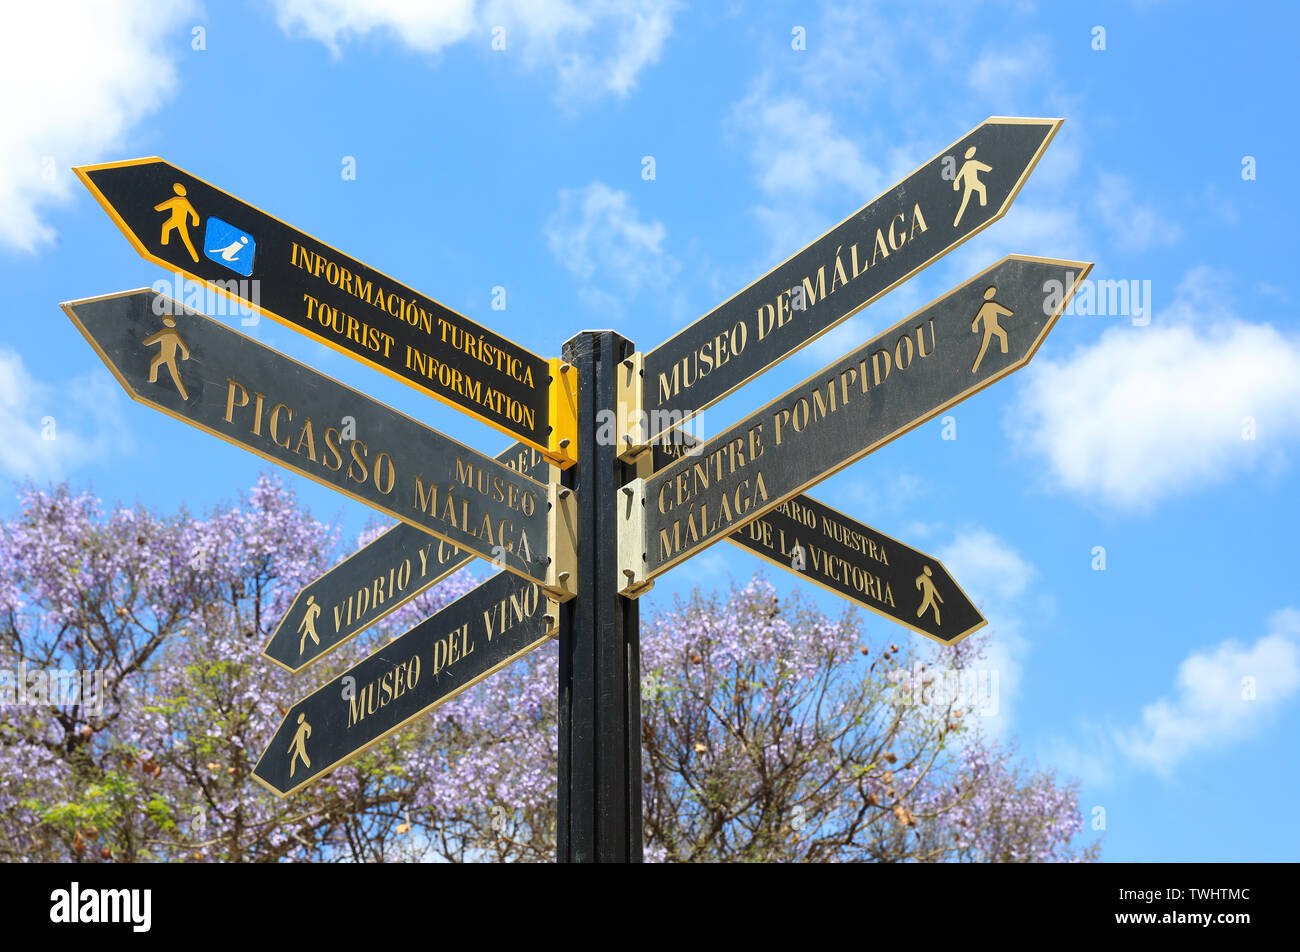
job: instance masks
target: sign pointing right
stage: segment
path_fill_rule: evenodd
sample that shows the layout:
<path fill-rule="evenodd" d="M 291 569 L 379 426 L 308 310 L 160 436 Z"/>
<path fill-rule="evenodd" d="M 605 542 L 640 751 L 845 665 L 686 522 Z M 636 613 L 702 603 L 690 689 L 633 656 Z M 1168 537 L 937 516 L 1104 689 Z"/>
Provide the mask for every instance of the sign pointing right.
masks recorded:
<path fill-rule="evenodd" d="M 647 419 L 640 445 L 706 409 L 760 373 L 840 323 L 1004 215 L 1062 123 L 1060 119 L 994 118 L 986 120 L 889 190 L 719 306 L 644 356 L 643 398 Z"/>
<path fill-rule="evenodd" d="M 891 328 L 673 464 L 627 486 L 621 506 L 620 555 L 625 593 L 634 593 L 670 567 L 732 533 L 811 486 L 1028 363 L 1091 268 L 1089 263 L 1010 255 Z"/>
<path fill-rule="evenodd" d="M 728 541 L 776 565 L 931 639 L 952 645 L 988 623 L 940 560 L 911 547 L 805 494 L 798 494 L 727 537 Z M 649 456 L 654 473 L 685 457 L 693 457 L 705 444 L 680 431 L 672 444 L 655 444 Z"/>
<path fill-rule="evenodd" d="M 953 644 L 988 623 L 940 561 L 853 519 L 803 494 L 772 510 L 728 537 L 729 541 L 774 564 L 940 643 Z"/>

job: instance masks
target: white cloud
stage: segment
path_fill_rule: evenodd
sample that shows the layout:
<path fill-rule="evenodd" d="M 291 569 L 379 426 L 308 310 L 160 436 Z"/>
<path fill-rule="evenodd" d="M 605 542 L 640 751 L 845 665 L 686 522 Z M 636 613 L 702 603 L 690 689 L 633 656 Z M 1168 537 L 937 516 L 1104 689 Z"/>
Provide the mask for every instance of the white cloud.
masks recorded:
<path fill-rule="evenodd" d="M 1181 236 L 1181 229 L 1175 224 L 1165 221 L 1151 206 L 1138 201 L 1127 179 L 1117 174 L 1101 173 L 1095 199 L 1100 218 L 1112 232 L 1116 246 L 1122 250 L 1139 251 L 1155 246 L 1175 243 Z"/>
<path fill-rule="evenodd" d="M 1040 37 L 1019 40 L 1014 47 L 1006 49 L 985 48 L 969 71 L 968 81 L 975 91 L 1000 104 L 1014 103 L 1016 91 L 1039 87 L 1050 70 L 1046 40 Z"/>
<path fill-rule="evenodd" d="M 791 53 L 788 36 L 768 37 L 772 47 L 759 60 L 781 64 L 757 73 L 745 96 L 734 105 L 728 126 L 744 140 L 761 200 L 752 208 L 764 243 L 760 270 L 777 264 L 850 214 L 912 169 L 924 158 L 900 129 L 848 120 L 850 130 L 871 130 L 870 135 L 844 132 L 845 119 L 864 110 L 878 114 L 884 99 L 895 97 L 908 71 L 899 61 L 897 47 L 905 35 L 911 35 L 915 26 L 902 11 L 887 17 L 869 4 L 825 5 L 813 22 L 797 21 L 807 27 L 808 49 Z M 752 281 L 755 265 L 747 263 L 741 270 Z"/>
<path fill-rule="evenodd" d="M 996 226 L 985 230 L 950 253 L 937 268 L 941 268 L 943 289 L 964 284 L 972 276 L 1008 254 L 1026 254 L 1031 249 L 1046 249 L 1041 253 L 1066 257 L 1072 260 L 1090 260 L 1096 256 L 1090 252 L 1091 243 L 1081 225 L 1078 209 L 1067 206 L 1051 207 L 1045 204 L 1029 204 L 1022 195 Z"/>
<path fill-rule="evenodd" d="M 759 77 L 747 95 L 733 107 L 731 125 L 753 144 L 748 150 L 761 199 L 753 209 L 767 252 L 766 264 L 773 265 L 789 256 L 889 186 L 883 167 L 862 157 L 865 146 L 840 132 L 831 113 L 816 107 L 804 94 L 771 92 L 769 77 Z M 904 160 L 898 148 L 881 148 L 880 153 L 895 166 Z"/>
<path fill-rule="evenodd" d="M 1080 721 L 1079 728 L 1084 737 L 1077 741 L 1054 735 L 1047 738 L 1041 743 L 1039 760 L 1051 764 L 1069 777 L 1078 779 L 1084 784 L 1103 788 L 1111 786 L 1114 782 L 1116 761 L 1113 738 L 1103 729 L 1088 721 Z"/>
<path fill-rule="evenodd" d="M 29 252 L 53 240 L 55 230 L 42 218 L 43 207 L 68 200 L 74 180 L 69 167 L 103 160 L 105 152 L 119 145 L 128 129 L 155 110 L 174 93 L 177 84 L 176 57 L 189 52 L 188 37 L 174 28 L 192 6 L 187 0 L 157 0 L 146 5 L 125 0 L 94 2 L 7 4 L 4 29 L 0 31 L 0 82 L 7 91 L 0 133 L 0 245 Z"/>
<path fill-rule="evenodd" d="M 1268 725 L 1282 708 L 1300 694 L 1300 611 L 1290 608 L 1275 613 L 1269 620 L 1267 633 L 1248 646 L 1233 638 L 1206 650 L 1190 654 L 1179 666 L 1172 698 L 1163 697 L 1143 708 L 1140 725 L 1115 732 L 1120 751 L 1133 762 L 1166 775 L 1188 756 L 1201 752 L 1222 753 L 1227 744 L 1246 738 Z"/>
<path fill-rule="evenodd" d="M 869 196 L 878 193 L 885 185 L 881 171 L 863 160 L 856 145 L 846 137 L 837 133 L 830 115 L 813 108 L 807 101 L 796 97 L 782 97 L 768 100 L 749 98 L 737 108 L 746 115 L 756 138 L 763 142 L 762 159 L 757 176 L 759 186 L 765 193 L 804 197 L 826 189 L 841 189 L 851 196 Z"/>
<path fill-rule="evenodd" d="M 1036 574 L 1034 567 L 1006 542 L 987 529 L 961 531 L 943 551 L 940 559 L 957 577 L 959 565 L 962 588 L 969 586 L 999 601 L 1010 603 L 1022 595 Z"/>
<path fill-rule="evenodd" d="M 1117 768 L 1126 763 L 1169 777 L 1184 760 L 1198 754 L 1223 755 L 1227 745 L 1248 739 L 1276 720 L 1277 714 L 1300 694 L 1300 611 L 1287 607 L 1270 616 L 1267 633 L 1248 646 L 1233 638 L 1187 656 L 1178 667 L 1172 698 L 1162 697 L 1144 707 L 1138 723 L 1118 728 L 1086 718 L 1079 721 L 1075 738 L 1048 737 L 1042 745 L 1042 758 L 1086 783 L 1106 787 L 1116 782 Z"/>
<path fill-rule="evenodd" d="M 644 290 L 664 293 L 680 268 L 679 264 L 663 247 L 667 229 L 660 221 L 644 221 L 626 192 L 614 189 L 600 182 L 594 182 L 581 189 L 561 189 L 557 207 L 548 220 L 544 229 L 550 251 L 561 264 L 584 283 L 579 295 L 589 307 L 602 313 L 620 314 L 623 300 Z"/>
<path fill-rule="evenodd" d="M 415 0 L 273 0 L 281 29 L 316 39 L 338 56 L 345 44 L 371 34 L 390 35 L 417 52 L 433 55 L 460 42 L 478 43 L 482 50 L 506 56 L 515 55 L 527 70 L 553 70 L 557 81 L 557 95 L 567 106 L 608 96 L 625 97 L 635 88 L 639 74 L 659 60 L 680 4 L 672 0 L 514 0 L 451 0 L 436 4 Z M 495 51 L 492 42 L 503 38 L 505 50 Z"/>
<path fill-rule="evenodd" d="M 901 62 L 898 48 L 902 40 L 916 32 L 906 10 L 900 9 L 883 10 L 871 4 L 824 4 L 816 23 L 809 26 L 806 37 L 808 48 L 781 66 L 796 75 L 801 89 L 816 101 L 822 102 L 874 104 L 903 86 L 910 64 Z M 784 57 L 790 50 L 788 37 L 782 36 L 779 54 Z"/>
<path fill-rule="evenodd" d="M 735 108 L 743 127 L 756 146 L 751 152 L 757 185 L 763 197 L 753 210 L 772 265 L 782 261 L 884 189 L 886 183 L 882 169 L 864 160 L 857 144 L 837 132 L 832 118 L 798 97 L 766 98 L 764 93 L 753 93 Z M 834 195 L 833 212 L 822 209 L 820 200 Z"/>
<path fill-rule="evenodd" d="M 96 372 L 58 386 L 51 386 L 33 377 L 17 352 L 0 346 L 0 419 L 6 420 L 6 438 L 0 442 L 0 471 L 11 478 L 45 480 L 62 478 L 73 467 L 130 451 L 132 445 L 119 408 L 124 395 L 105 374 Z"/>
<path fill-rule="evenodd" d="M 988 530 L 974 529 L 959 532 L 951 543 L 936 553 L 952 576 L 988 619 L 987 647 L 981 669 L 996 673 L 997 695 L 995 713 L 982 719 L 980 726 L 993 736 L 1005 736 L 1009 730 L 1030 644 L 1023 632 L 1024 619 L 1021 613 L 1027 590 L 1038 572 L 1010 544 Z"/>
<path fill-rule="evenodd" d="M 852 467 L 817 486 L 813 494 L 834 507 L 850 513 L 871 513 L 873 520 L 898 525 L 904 520 L 913 527 L 920 524 L 913 516 L 918 509 L 924 509 L 923 501 L 934 492 L 931 474 L 921 474 L 899 466 L 897 461 L 876 460 L 873 465 Z"/>
<path fill-rule="evenodd" d="M 1189 271 L 1170 306 L 1145 327 L 1113 327 L 1066 358 L 1053 360 L 1040 355 L 1026 371 L 1025 382 L 1005 423 L 1019 449 L 1046 461 L 1051 480 L 1063 489 L 1125 510 L 1146 510 L 1163 498 L 1217 483 L 1264 460 L 1283 462 L 1289 442 L 1300 436 L 1300 338 L 1267 325 L 1246 322 L 1232 314 L 1221 280 L 1206 268 Z"/>
<path fill-rule="evenodd" d="M 341 0 L 274 0 L 277 23 L 286 33 L 299 32 L 324 44 L 338 57 L 344 45 L 373 33 L 388 34 L 416 51 L 431 54 L 465 39 L 478 28 L 475 15 L 476 0 L 444 0 L 438 4 L 415 0 L 369 0 L 365 4 Z"/>

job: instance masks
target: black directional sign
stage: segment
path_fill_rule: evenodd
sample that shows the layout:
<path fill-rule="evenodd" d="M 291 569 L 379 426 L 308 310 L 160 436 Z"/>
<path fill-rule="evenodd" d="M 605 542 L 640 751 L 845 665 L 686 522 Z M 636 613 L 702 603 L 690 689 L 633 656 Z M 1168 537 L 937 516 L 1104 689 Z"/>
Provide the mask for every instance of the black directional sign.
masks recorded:
<path fill-rule="evenodd" d="M 935 640 L 952 644 L 986 624 L 986 620 L 939 561 L 801 492 L 726 537 L 728 541 L 851 601 Z M 652 445 L 653 473 L 707 445 L 679 429 Z M 936 595 L 927 601 L 924 597 L 932 587 Z M 927 575 L 931 584 L 921 581 Z"/>
<path fill-rule="evenodd" d="M 527 578 L 548 584 L 549 488 L 355 391 L 151 290 L 142 289 L 64 304 L 64 309 L 133 398 L 334 489 Z"/>
<path fill-rule="evenodd" d="M 254 778 L 282 798 L 318 779 L 353 756 L 548 641 L 558 616 L 558 605 L 548 601 L 540 587 L 506 573 L 499 573 L 294 705 L 285 716 L 255 767 Z"/>
<path fill-rule="evenodd" d="M 153 157 L 76 168 L 77 174 L 143 257 L 180 273 L 465 412 L 553 456 L 563 466 L 573 461 L 571 438 L 560 447 L 565 417 L 553 404 L 551 363 L 403 284 L 159 158 Z"/>
<path fill-rule="evenodd" d="M 805 495 L 798 495 L 728 536 L 728 540 L 770 562 L 919 633 L 946 644 L 953 644 L 986 624 L 986 620 L 939 561 Z"/>
<path fill-rule="evenodd" d="M 1027 363 L 1091 267 L 1086 263 L 1012 255 L 907 318 L 688 455 L 643 481 L 642 566 L 629 566 L 631 584 L 645 582 L 830 475 Z M 622 507 L 629 533 L 635 538 L 637 517 L 629 506 Z"/>
<path fill-rule="evenodd" d="M 820 336 L 1004 215 L 1061 124 L 1059 119 L 990 118 L 837 226 L 644 357 L 644 407 L 648 440 L 702 411 L 794 351 Z"/>
<path fill-rule="evenodd" d="M 262 654 L 292 673 L 304 668 L 386 616 L 472 560 L 474 555 L 401 521 L 301 590 L 276 628 Z M 540 482 L 548 481 L 549 462 L 541 453 L 519 442 L 497 456 L 496 460 Z"/>

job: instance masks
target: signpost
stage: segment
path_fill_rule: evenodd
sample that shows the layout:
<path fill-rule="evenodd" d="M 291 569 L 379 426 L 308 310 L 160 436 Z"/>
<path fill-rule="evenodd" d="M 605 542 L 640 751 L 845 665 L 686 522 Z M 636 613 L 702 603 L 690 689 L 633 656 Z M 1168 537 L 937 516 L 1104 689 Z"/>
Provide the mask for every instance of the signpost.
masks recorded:
<path fill-rule="evenodd" d="M 1086 263 L 1011 255 L 925 307 L 708 442 L 697 452 L 624 489 L 622 549 L 623 592 L 634 593 L 667 569 L 731 533 L 776 506 L 1027 363 L 1091 267 Z"/>
<path fill-rule="evenodd" d="M 507 573 L 499 573 L 289 708 L 255 768 L 254 778 L 278 795 L 285 797 L 332 770 L 385 737 L 543 644 L 554 633 L 559 606 L 545 597 L 540 587 Z"/>
<path fill-rule="evenodd" d="M 909 176 L 774 269 L 647 354 L 632 386 L 642 391 L 642 419 L 630 423 L 624 454 L 632 456 L 662 433 L 686 421 L 868 305 L 1004 215 L 1062 123 L 1059 119 L 990 118 L 929 160 Z"/>
<path fill-rule="evenodd" d="M 403 284 L 157 157 L 79 167 L 76 173 L 143 258 L 183 274 L 337 350 L 347 354 L 543 451 L 562 467 L 574 462 L 571 379 L 556 372 L 558 367 Z"/>
<path fill-rule="evenodd" d="M 729 541 L 782 568 L 942 644 L 953 644 L 985 625 L 987 621 L 939 561 L 802 494 L 782 504 L 728 536 Z"/>
<path fill-rule="evenodd" d="M 276 628 L 262 654 L 291 673 L 301 670 L 372 625 L 472 560 L 474 555 L 405 523 L 400 522 L 302 589 Z M 517 442 L 495 459 L 539 482 L 549 480 L 549 464 L 539 452 Z"/>
<path fill-rule="evenodd" d="M 1008 255 L 706 443 L 665 434 L 898 285 L 1004 214 L 1060 125 L 1060 120 L 991 118 L 805 249 L 647 355 L 612 331 L 584 331 L 565 343 L 562 358 L 543 360 L 373 269 L 157 158 L 82 167 L 76 171 L 143 256 L 301 331 L 516 437 L 520 443 L 493 460 L 152 290 L 124 292 L 65 304 L 63 308 L 133 398 L 393 516 L 400 523 L 302 590 L 270 638 L 264 654 L 289 671 L 301 670 L 477 555 L 505 569 L 293 706 L 255 767 L 256 780 L 285 797 L 553 637 L 559 638 L 557 856 L 560 861 L 639 861 L 642 849 L 639 612 L 637 600 L 666 571 L 722 538 L 947 646 L 986 623 L 940 562 L 804 495 L 802 491 L 1028 363 L 1092 266 L 1078 261 Z"/>
<path fill-rule="evenodd" d="M 263 345 L 148 289 L 144 289 L 68 303 L 63 307 L 126 390 L 135 399 L 318 482 L 547 587 L 556 598 L 572 597 L 568 547 L 572 537 L 562 520 L 571 507 L 560 502 L 554 488 L 531 479 Z"/>

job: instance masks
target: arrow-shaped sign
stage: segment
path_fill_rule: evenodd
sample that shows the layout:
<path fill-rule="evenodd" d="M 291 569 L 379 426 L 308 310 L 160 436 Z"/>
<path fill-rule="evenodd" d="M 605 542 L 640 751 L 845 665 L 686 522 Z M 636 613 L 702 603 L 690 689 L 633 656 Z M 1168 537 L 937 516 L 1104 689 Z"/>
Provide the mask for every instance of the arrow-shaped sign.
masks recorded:
<path fill-rule="evenodd" d="M 1028 363 L 1091 267 L 1088 263 L 1011 255 L 907 318 L 707 443 L 697 452 L 625 487 L 619 557 L 627 594 L 635 593 L 670 567 L 728 535 L 816 483 Z"/>
<path fill-rule="evenodd" d="M 801 492 L 726 537 L 728 541 L 776 565 L 932 639 L 951 645 L 988 623 L 941 562 Z M 696 457 L 705 444 L 683 432 L 676 432 L 669 443 L 655 443 L 649 456 L 654 472 L 683 458 Z M 926 597 L 932 588 L 935 594 L 927 602 Z"/>
<path fill-rule="evenodd" d="M 641 386 L 645 418 L 633 451 L 713 404 L 804 345 L 808 344 L 1004 215 L 1061 124 L 1060 119 L 990 118 L 887 191 L 767 274 L 644 356 Z"/>
<path fill-rule="evenodd" d="M 547 600 L 539 587 L 506 573 L 499 573 L 294 705 L 285 716 L 254 769 L 254 778 L 282 798 L 318 779 L 368 747 L 543 644 L 550 637 L 558 618 L 558 605 Z"/>
<path fill-rule="evenodd" d="M 574 375 L 557 373 L 559 361 L 547 361 L 426 296 L 157 157 L 79 167 L 74 170 L 142 257 L 178 272 L 471 415 L 550 455 L 561 467 L 575 460 L 570 388 Z"/>
<path fill-rule="evenodd" d="M 551 505 L 556 491 L 443 435 L 350 388 L 147 288 L 68 303 L 62 306 L 132 398 L 336 490 L 549 588 L 558 598 L 572 597 L 572 577 L 558 578 L 557 564 L 569 561 L 563 548 L 572 541 L 572 533 L 548 515 L 568 513 L 570 505 Z"/>
<path fill-rule="evenodd" d="M 939 561 L 804 495 L 798 495 L 728 536 L 729 541 L 776 565 L 936 641 L 951 645 L 984 626 L 988 622 Z"/>
<path fill-rule="evenodd" d="M 291 673 L 301 670 L 374 624 L 473 559 L 473 554 L 429 535 L 426 531 L 400 522 L 305 587 L 298 594 L 270 638 L 262 654 Z M 540 482 L 547 481 L 549 464 L 543 454 L 518 442 L 497 457 L 497 461 Z"/>

